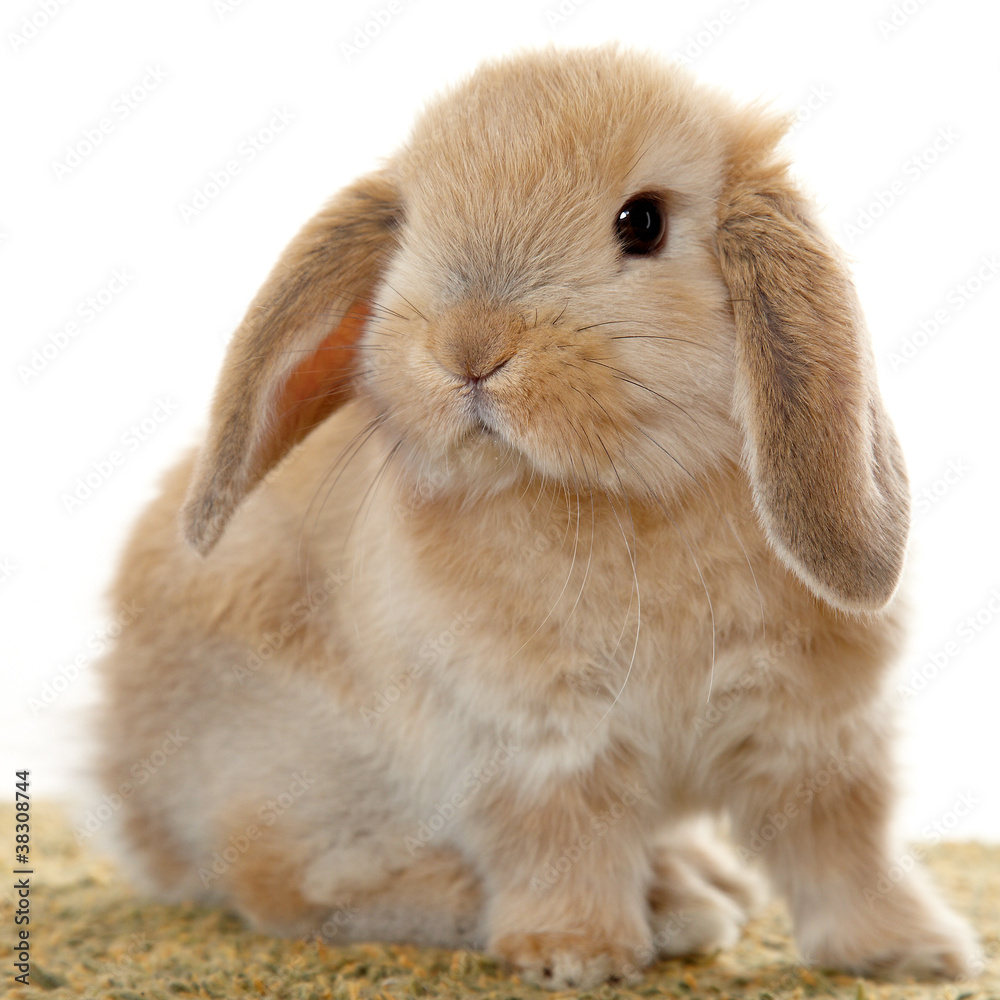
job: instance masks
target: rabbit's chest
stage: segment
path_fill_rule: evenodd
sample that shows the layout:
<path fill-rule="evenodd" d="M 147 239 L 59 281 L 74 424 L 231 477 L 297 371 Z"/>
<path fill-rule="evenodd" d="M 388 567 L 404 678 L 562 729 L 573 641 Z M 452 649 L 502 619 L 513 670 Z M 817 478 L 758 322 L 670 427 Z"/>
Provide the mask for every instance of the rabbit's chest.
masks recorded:
<path fill-rule="evenodd" d="M 526 749 L 522 759 L 545 762 L 542 771 L 581 769 L 615 743 L 639 745 L 653 759 L 691 753 L 698 713 L 708 703 L 713 683 L 727 684 L 726 659 L 719 656 L 722 630 L 738 627 L 750 582 L 745 557 L 733 558 L 706 526 L 646 514 L 573 504 L 553 513 L 545 496 L 526 504 L 533 516 L 521 515 L 514 496 L 503 511 L 487 519 L 475 506 L 442 512 L 428 505 L 379 537 L 369 533 L 365 552 L 364 595 L 345 617 L 344 629 L 367 638 L 358 651 L 359 672 L 396 690 L 405 678 L 406 698 L 418 706 L 428 732 L 466 730 L 470 746 L 482 736 L 484 754 L 499 741 Z"/>
<path fill-rule="evenodd" d="M 713 648 L 709 610 L 680 609 L 678 598 L 655 573 L 637 574 L 602 561 L 588 565 L 572 561 L 536 578 L 513 572 L 499 588 L 492 583 L 460 589 L 461 601 L 435 601 L 432 587 L 423 588 L 420 606 L 404 634 L 396 621 L 396 649 L 401 673 L 412 677 L 429 719 L 449 720 L 486 739 L 484 753 L 497 741 L 523 748 L 539 773 L 580 770 L 615 742 L 640 742 L 651 748 L 680 730 L 681 720 L 693 718 L 700 695 L 707 694 L 711 679 Z M 679 622 L 681 614 L 696 615 L 696 624 Z"/>

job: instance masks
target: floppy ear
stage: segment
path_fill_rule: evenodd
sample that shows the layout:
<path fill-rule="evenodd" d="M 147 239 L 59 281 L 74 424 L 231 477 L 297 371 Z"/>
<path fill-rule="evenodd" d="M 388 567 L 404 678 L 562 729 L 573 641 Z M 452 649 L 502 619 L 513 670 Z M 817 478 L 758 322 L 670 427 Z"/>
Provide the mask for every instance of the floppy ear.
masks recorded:
<path fill-rule="evenodd" d="M 772 545 L 782 559 L 815 593 L 837 607 L 849 611 L 877 611 L 891 599 L 901 574 L 909 522 L 908 483 L 900 448 L 880 398 L 869 340 L 848 272 L 834 248 L 811 220 L 805 203 L 787 179 L 783 166 L 734 167 L 720 214 L 717 243 L 722 271 L 730 293 L 735 318 L 737 371 L 734 410 L 745 436 L 745 458 L 757 510 Z"/>
<path fill-rule="evenodd" d="M 386 177 L 374 173 L 336 195 L 293 239 L 252 303 L 229 348 L 213 402 L 208 437 L 197 462 L 181 517 L 186 540 L 203 555 L 210 551 L 243 498 L 287 451 L 349 398 L 354 349 L 364 329 L 368 300 L 395 244 L 394 233 L 400 214 L 395 189 Z"/>

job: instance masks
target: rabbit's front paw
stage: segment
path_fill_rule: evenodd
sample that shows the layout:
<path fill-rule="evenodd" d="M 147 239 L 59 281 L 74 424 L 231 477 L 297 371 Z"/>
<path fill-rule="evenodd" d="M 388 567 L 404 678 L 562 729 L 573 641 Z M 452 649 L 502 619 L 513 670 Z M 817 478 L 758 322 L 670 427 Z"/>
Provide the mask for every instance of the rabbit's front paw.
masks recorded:
<path fill-rule="evenodd" d="M 551 989 L 588 989 L 609 980 L 633 981 L 639 978 L 639 959 L 635 950 L 581 933 L 537 932 L 507 934 L 497 940 L 491 950 L 510 963 L 526 981 Z"/>
<path fill-rule="evenodd" d="M 648 895 L 654 947 L 658 956 L 669 957 L 712 952 L 732 946 L 737 941 L 742 927 L 764 900 L 764 888 L 757 873 L 738 864 L 732 854 L 706 834 L 696 837 L 678 834 L 664 841 L 654 857 L 653 882 Z"/>
<path fill-rule="evenodd" d="M 866 942 L 854 940 L 845 946 L 843 942 L 828 940 L 810 950 L 803 948 L 803 956 L 809 964 L 842 969 L 852 973 L 879 977 L 912 976 L 921 979 L 939 978 L 957 980 L 977 977 L 983 970 L 983 961 L 971 932 L 961 926 L 952 926 L 950 920 L 946 925 L 923 927 L 911 936 L 889 933 L 874 935 Z"/>
<path fill-rule="evenodd" d="M 909 884 L 901 883 L 883 896 L 850 909 L 837 900 L 799 921 L 797 936 L 803 957 L 810 964 L 843 969 L 858 974 L 928 978 L 962 979 L 975 977 L 983 971 L 983 960 L 974 934 L 968 924 L 945 906 L 914 872 Z"/>

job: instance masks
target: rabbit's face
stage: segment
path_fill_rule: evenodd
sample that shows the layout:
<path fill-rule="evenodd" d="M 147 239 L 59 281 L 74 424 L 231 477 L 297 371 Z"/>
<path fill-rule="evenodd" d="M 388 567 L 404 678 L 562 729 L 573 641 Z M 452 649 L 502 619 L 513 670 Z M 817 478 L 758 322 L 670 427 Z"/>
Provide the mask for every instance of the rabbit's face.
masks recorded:
<path fill-rule="evenodd" d="M 573 490 L 613 493 L 661 503 L 740 462 L 764 531 L 778 557 L 817 595 L 846 611 L 877 611 L 893 597 L 902 567 L 908 526 L 908 491 L 903 457 L 879 396 L 871 349 L 849 273 L 775 151 L 786 122 L 700 87 L 678 68 L 613 48 L 529 53 L 479 69 L 468 82 L 429 107 L 401 152 L 387 166 L 344 189 L 301 230 L 263 287 L 234 339 L 215 400 L 210 437 L 199 459 L 183 514 L 186 536 L 200 552 L 208 552 L 247 493 L 285 453 L 355 393 L 365 397 L 389 439 L 389 455 L 426 497 L 425 484 L 482 493 L 538 477 Z"/>
<path fill-rule="evenodd" d="M 489 67 L 427 112 L 391 169 L 401 204 L 398 243 L 376 295 L 364 348 L 360 387 L 385 417 L 411 467 L 488 489 L 533 473 L 577 487 L 658 494 L 723 460 L 738 460 L 739 444 L 730 416 L 733 369 L 733 322 L 713 248 L 716 206 L 725 161 L 718 123 L 670 72 L 614 75 L 610 65 L 565 79 L 566 66 L 542 59 L 515 67 Z"/>

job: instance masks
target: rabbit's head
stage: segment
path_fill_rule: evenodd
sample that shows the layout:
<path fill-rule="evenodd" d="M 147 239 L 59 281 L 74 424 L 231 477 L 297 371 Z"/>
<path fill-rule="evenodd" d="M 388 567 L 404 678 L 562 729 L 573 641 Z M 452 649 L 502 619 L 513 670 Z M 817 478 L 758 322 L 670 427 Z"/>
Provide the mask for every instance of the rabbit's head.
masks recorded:
<path fill-rule="evenodd" d="M 296 237 L 264 286 L 234 338 L 214 405 L 212 424 L 184 513 L 187 538 L 202 553 L 210 549 L 243 497 L 286 452 L 353 393 L 365 398 L 405 477 L 433 475 L 442 488 L 472 492 L 507 488 L 533 476 L 575 491 L 596 491 L 664 506 L 712 470 L 743 464 L 765 533 L 781 559 L 818 595 L 846 611 L 876 610 L 890 600 L 900 575 L 908 523 L 907 484 L 898 446 L 879 399 L 869 345 L 849 276 L 774 152 L 785 122 L 693 84 L 687 73 L 652 58 L 606 49 L 533 53 L 486 66 L 426 110 L 405 146 L 379 171 L 338 194 Z"/>

